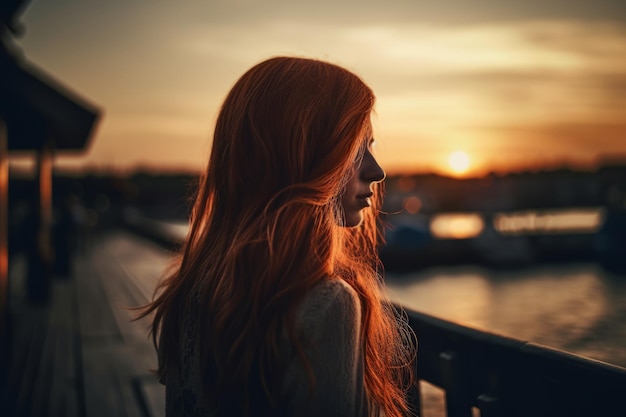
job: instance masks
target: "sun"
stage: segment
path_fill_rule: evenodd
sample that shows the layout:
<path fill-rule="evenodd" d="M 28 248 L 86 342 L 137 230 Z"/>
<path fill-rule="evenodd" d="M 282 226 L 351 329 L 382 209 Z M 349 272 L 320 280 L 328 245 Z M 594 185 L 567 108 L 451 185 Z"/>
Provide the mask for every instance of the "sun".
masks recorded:
<path fill-rule="evenodd" d="M 458 150 L 459 151 L 452 152 L 449 157 L 448 160 L 449 167 L 452 172 L 459 175 L 465 173 L 469 170 L 471 162 L 469 156 L 466 152 Z"/>

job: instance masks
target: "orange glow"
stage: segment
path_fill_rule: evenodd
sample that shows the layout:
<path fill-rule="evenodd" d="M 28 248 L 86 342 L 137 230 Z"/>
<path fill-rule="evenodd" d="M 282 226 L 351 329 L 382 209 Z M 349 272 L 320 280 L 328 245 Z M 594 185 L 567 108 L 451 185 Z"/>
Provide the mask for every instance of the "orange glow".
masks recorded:
<path fill-rule="evenodd" d="M 422 206 L 422 201 L 416 196 L 411 196 L 407 198 L 406 198 L 404 202 L 404 207 L 407 213 L 411 214 L 415 214 L 419 212 Z"/>
<path fill-rule="evenodd" d="M 536 234 L 563 233 L 594 233 L 601 227 L 604 221 L 604 209 L 583 209 L 557 210 L 517 212 L 509 214 L 499 214 L 494 217 L 494 226 L 497 231 L 505 235 Z"/>
<path fill-rule="evenodd" d="M 470 159 L 469 155 L 465 152 L 459 150 L 451 153 L 448 160 L 449 166 L 452 172 L 459 175 L 464 174 L 469 170 L 470 166 Z"/>
<path fill-rule="evenodd" d="M 432 220 L 430 226 L 430 230 L 434 237 L 442 239 L 465 239 L 475 237 L 481 233 L 485 226 L 484 221 L 480 215 L 471 213 L 455 213 L 453 214 L 444 214 L 435 216 Z"/>

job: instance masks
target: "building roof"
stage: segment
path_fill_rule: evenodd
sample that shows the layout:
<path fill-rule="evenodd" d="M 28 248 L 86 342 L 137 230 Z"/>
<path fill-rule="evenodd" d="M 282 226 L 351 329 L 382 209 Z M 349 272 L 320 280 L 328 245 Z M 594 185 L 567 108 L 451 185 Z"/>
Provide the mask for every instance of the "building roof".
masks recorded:
<path fill-rule="evenodd" d="M 37 150 L 49 142 L 57 151 L 86 150 L 100 114 L 100 110 L 75 94 L 38 68 L 33 65 L 23 62 L 6 53 L 0 53 L 0 116 L 5 121 L 7 128 L 9 150 Z"/>

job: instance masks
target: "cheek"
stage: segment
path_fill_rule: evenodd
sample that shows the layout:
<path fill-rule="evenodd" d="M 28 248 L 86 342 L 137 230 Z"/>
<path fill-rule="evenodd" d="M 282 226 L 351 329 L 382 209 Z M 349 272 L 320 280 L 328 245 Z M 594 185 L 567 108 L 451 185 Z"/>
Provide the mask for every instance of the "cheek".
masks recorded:
<path fill-rule="evenodd" d="M 351 197 L 355 197 L 358 190 L 358 183 L 357 170 L 353 169 L 347 176 L 346 182 L 342 192 L 342 202 L 348 201 Z"/>
<path fill-rule="evenodd" d="M 340 199 L 341 203 L 342 218 L 341 225 L 348 227 L 354 227 L 359 225 L 362 221 L 361 207 L 358 204 L 356 200 L 356 196 L 358 192 L 358 178 L 355 171 L 348 178 L 344 188 Z"/>

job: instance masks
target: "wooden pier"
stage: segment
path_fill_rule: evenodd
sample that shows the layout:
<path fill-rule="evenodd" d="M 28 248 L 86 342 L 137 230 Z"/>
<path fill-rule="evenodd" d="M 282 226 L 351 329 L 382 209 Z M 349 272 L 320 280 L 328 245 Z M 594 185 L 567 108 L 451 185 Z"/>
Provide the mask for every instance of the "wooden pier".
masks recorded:
<path fill-rule="evenodd" d="M 24 290 L 26 269 L 25 259 L 17 257 L 11 266 L 11 358 L 9 375 L 0 404 L 0 416 L 69 416 L 91 417 L 106 416 L 155 417 L 164 416 L 164 389 L 150 372 L 157 366 L 155 350 L 147 334 L 148 320 L 132 321 L 134 313 L 127 308 L 143 305 L 148 301 L 165 267 L 163 249 L 148 241 L 135 237 L 124 231 L 114 231 L 87 239 L 75 258 L 72 276 L 53 279 L 50 301 L 42 306 L 29 303 Z"/>

